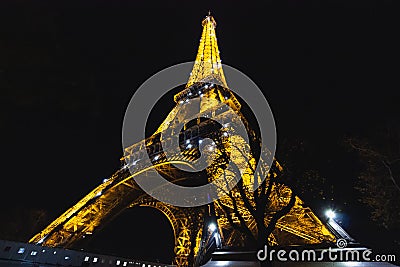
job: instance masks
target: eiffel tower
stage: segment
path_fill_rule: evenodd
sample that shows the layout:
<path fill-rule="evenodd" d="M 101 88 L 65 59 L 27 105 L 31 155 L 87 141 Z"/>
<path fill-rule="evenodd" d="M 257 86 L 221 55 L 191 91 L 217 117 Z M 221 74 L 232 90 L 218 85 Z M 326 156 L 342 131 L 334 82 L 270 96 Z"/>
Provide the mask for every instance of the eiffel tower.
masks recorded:
<path fill-rule="evenodd" d="M 173 109 L 155 133 L 143 142 L 135 144 L 125 149 L 122 159 L 122 167 L 41 231 L 28 241 L 45 246 L 71 248 L 77 247 L 82 241 L 99 231 L 113 219 L 127 209 L 138 206 L 152 207 L 162 212 L 168 219 L 172 226 L 174 234 L 174 263 L 178 266 L 192 266 L 199 255 L 205 240 L 210 237 L 207 235 L 206 218 L 211 214 L 215 220 L 222 244 L 227 247 L 245 245 L 246 237 L 232 225 L 242 218 L 253 233 L 257 232 L 255 220 L 251 213 L 246 209 L 243 198 L 237 197 L 238 201 L 234 203 L 227 195 L 209 205 L 190 208 L 177 207 L 158 201 L 144 192 L 135 181 L 135 177 L 144 177 L 151 180 L 153 175 L 161 174 L 173 181 L 191 181 L 194 177 L 176 168 L 179 164 L 190 164 L 198 155 L 199 137 L 208 137 L 219 140 L 218 155 L 226 153 L 226 140 L 219 135 L 209 131 L 210 120 L 200 121 L 198 125 L 189 126 L 181 132 L 183 144 L 194 143 L 193 147 L 186 147 L 172 158 L 166 159 L 160 146 L 160 133 L 169 128 L 173 128 L 176 122 L 184 122 L 185 118 Z M 181 101 L 193 97 L 199 97 L 200 93 L 213 101 L 201 101 L 199 117 L 208 112 L 215 112 L 220 102 L 228 105 L 246 124 L 252 142 L 257 139 L 256 134 L 251 128 L 240 110 L 242 105 L 228 88 L 222 68 L 215 30 L 216 22 L 210 14 L 202 22 L 203 30 L 194 66 L 184 90 L 174 96 L 174 100 L 177 104 Z M 296 196 L 294 205 L 288 213 L 278 220 L 275 229 L 265 242 L 271 245 L 291 245 L 318 244 L 326 242 L 335 242 L 335 236 L 300 199 Z M 228 148 L 236 165 L 247 166 L 242 178 L 244 184 L 248 186 L 254 184 L 249 175 L 252 171 L 250 162 L 254 162 L 256 153 L 252 151 L 252 145 L 236 136 L 238 146 Z M 272 205 L 270 207 L 271 213 L 288 203 L 292 191 L 289 187 L 276 183 L 270 197 Z M 223 159 L 208 168 L 202 175 L 209 181 L 222 172 L 230 172 L 220 167 L 224 164 Z M 275 159 L 270 168 L 264 168 L 262 174 L 269 179 L 279 176 L 283 169 Z M 151 165 L 142 165 L 140 159 L 144 157 L 150 157 Z M 237 185 L 232 191 L 234 195 L 239 196 Z M 228 113 L 221 112 L 218 116 L 229 117 Z M 265 223 L 267 224 L 272 216 L 266 216 Z M 125 166 L 130 163 L 130 170 Z M 219 86 L 213 82 L 218 81 Z"/>

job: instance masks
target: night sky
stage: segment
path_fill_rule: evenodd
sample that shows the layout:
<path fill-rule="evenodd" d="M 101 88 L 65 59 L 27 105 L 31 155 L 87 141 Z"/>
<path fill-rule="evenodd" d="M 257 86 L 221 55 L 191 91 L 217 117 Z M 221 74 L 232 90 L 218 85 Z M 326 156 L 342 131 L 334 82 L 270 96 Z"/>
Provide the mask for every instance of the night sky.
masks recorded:
<path fill-rule="evenodd" d="M 391 122 L 399 123 L 399 68 L 398 13 L 391 1 L 264 1 L 262 6 L 250 2 L 218 1 L 210 2 L 190 1 L 147 1 L 147 5 L 137 1 L 114 0 L 110 1 L 2 1 L 0 5 L 0 105 L 1 159 L 0 208 L 2 221 L 12 221 L 16 209 L 44 209 L 47 213 L 49 222 L 68 208 L 121 166 L 119 160 L 122 154 L 121 129 L 125 108 L 136 89 L 150 76 L 166 67 L 195 59 L 201 32 L 201 21 L 210 9 L 217 22 L 217 33 L 222 62 L 240 70 L 249 76 L 263 91 L 270 104 L 276 120 L 278 140 L 278 156 L 280 152 L 280 141 L 286 138 L 297 138 L 310 141 L 314 149 L 316 159 L 306 163 L 319 168 L 343 193 L 343 199 L 353 200 L 352 182 L 355 175 L 353 164 L 340 152 L 340 140 L 346 135 L 360 135 L 374 132 L 382 123 Z M 124 224 L 120 220 L 115 222 L 115 234 L 109 228 L 103 235 L 130 246 L 134 256 L 148 258 L 152 255 L 167 255 L 171 249 L 172 231 L 166 219 L 157 212 L 145 209 L 129 211 Z M 343 210 L 351 234 L 362 239 L 370 229 L 368 213 L 353 206 Z M 153 127 L 159 124 L 174 104 L 172 98 L 156 114 L 152 122 Z M 163 252 L 147 255 L 145 249 L 150 247 Z M 128 242 L 135 237 L 140 237 L 140 242 Z M 314 206 L 317 213 L 324 207 Z M 153 241 L 157 236 L 161 236 L 158 242 Z M 122 224 L 127 228 L 121 233 Z"/>

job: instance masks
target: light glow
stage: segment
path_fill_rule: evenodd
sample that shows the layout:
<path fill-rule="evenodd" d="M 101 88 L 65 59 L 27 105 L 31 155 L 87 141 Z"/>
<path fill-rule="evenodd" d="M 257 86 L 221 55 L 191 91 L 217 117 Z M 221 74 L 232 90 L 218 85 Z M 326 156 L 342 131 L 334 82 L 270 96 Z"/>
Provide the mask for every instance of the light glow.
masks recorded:
<path fill-rule="evenodd" d="M 209 226 L 209 228 L 213 233 L 216 229 L 216 225 L 214 223 L 210 223 Z"/>
<path fill-rule="evenodd" d="M 334 219 L 336 216 L 335 212 L 332 210 L 330 209 L 326 211 L 325 215 L 330 219 Z"/>

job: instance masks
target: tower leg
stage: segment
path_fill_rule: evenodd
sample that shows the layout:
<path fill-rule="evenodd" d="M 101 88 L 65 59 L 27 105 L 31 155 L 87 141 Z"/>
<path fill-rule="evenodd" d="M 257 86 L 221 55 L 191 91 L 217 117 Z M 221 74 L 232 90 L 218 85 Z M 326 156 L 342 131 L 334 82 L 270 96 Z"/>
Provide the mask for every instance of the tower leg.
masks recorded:
<path fill-rule="evenodd" d="M 174 250 L 175 254 L 174 264 L 180 267 L 186 267 L 193 266 L 195 261 L 196 253 L 200 244 L 201 236 L 199 236 L 202 227 L 203 221 L 204 211 L 201 207 L 200 209 L 185 209 L 181 212 L 180 216 L 176 216 L 178 221 L 179 228 L 175 231 L 176 235 L 175 240 L 175 246 Z"/>

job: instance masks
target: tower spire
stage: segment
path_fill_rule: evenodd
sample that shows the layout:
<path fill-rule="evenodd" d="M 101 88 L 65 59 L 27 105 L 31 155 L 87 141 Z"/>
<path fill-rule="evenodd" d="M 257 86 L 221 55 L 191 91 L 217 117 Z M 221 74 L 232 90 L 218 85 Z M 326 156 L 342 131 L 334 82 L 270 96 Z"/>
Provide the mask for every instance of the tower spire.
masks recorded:
<path fill-rule="evenodd" d="M 226 82 L 222 67 L 217 41 L 215 29 L 216 27 L 216 23 L 215 19 L 211 16 L 209 11 L 208 15 L 203 19 L 202 23 L 203 29 L 201 38 L 195 62 L 187 84 L 186 88 L 192 85 L 197 82 L 206 81 L 210 81 L 215 80 L 221 83 L 224 87 L 228 88 Z"/>

